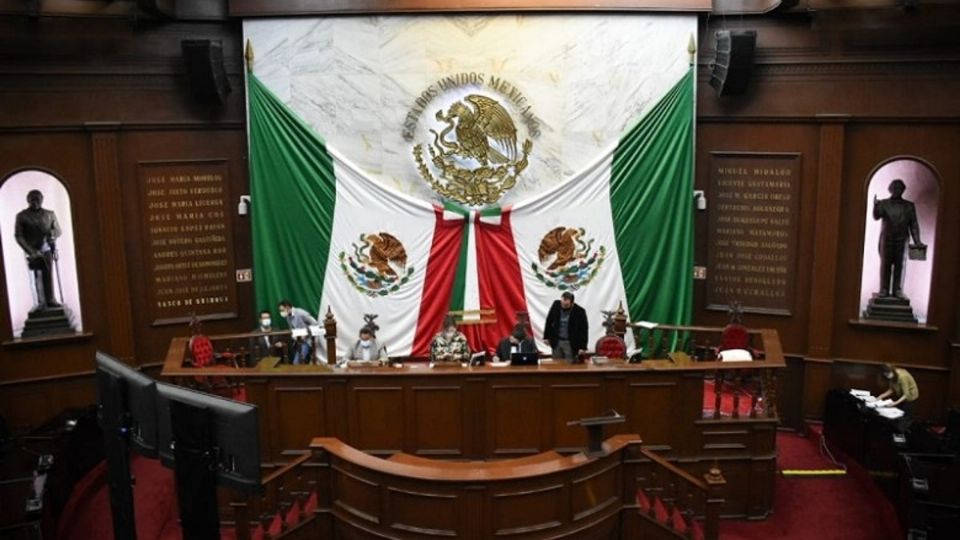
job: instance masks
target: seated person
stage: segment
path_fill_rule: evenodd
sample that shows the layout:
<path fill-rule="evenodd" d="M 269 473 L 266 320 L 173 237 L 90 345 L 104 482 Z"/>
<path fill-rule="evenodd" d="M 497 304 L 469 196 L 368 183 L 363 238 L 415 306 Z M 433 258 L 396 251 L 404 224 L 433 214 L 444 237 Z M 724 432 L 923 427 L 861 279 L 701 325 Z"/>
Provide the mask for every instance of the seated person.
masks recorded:
<path fill-rule="evenodd" d="M 538 352 L 537 346 L 533 339 L 527 336 L 525 328 L 523 324 L 516 324 L 512 330 L 511 335 L 501 340 L 497 347 L 496 352 L 493 358 L 493 362 L 501 362 L 510 361 L 512 353 L 518 352 L 525 353 L 531 353 Z"/>
<path fill-rule="evenodd" d="M 899 408 L 904 411 L 905 415 L 912 415 L 915 402 L 919 397 L 919 393 L 917 385 L 913 377 L 907 370 L 900 368 L 896 368 L 889 364 L 884 364 L 882 368 L 883 376 L 887 381 L 889 386 L 888 390 L 878 396 L 879 400 L 887 399 L 892 396 L 893 401 L 892 405 Z"/>
<path fill-rule="evenodd" d="M 463 333 L 459 332 L 454 318 L 448 315 L 444 320 L 442 330 L 433 339 L 431 344 L 430 359 L 430 363 L 440 363 L 444 362 L 451 363 L 467 363 L 470 359 L 470 350 L 466 339 Z"/>
<path fill-rule="evenodd" d="M 268 355 L 272 354 L 279 355 L 283 345 L 283 336 L 263 335 L 258 340 L 257 345 L 263 349 L 264 353 Z M 270 310 L 262 310 L 259 315 L 260 325 L 253 331 L 265 334 L 269 334 L 273 332 L 271 314 Z"/>
<path fill-rule="evenodd" d="M 378 342 L 375 337 L 375 328 L 366 325 L 359 330 L 359 338 L 354 345 L 350 348 L 346 357 L 347 361 L 385 361 L 387 358 L 384 348 Z"/>

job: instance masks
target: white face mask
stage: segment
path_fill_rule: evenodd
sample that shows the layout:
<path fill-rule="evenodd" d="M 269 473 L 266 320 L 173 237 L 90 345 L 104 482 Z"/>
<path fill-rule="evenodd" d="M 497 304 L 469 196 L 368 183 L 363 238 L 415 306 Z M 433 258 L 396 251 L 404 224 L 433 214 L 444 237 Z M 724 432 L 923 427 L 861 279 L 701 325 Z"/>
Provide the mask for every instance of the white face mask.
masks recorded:
<path fill-rule="evenodd" d="M 370 340 L 362 339 L 360 342 L 362 348 L 370 348 L 371 344 Z"/>
<path fill-rule="evenodd" d="M 265 318 L 261 319 L 261 326 L 265 328 L 266 328 L 270 327 L 272 322 L 270 318 Z"/>
<path fill-rule="evenodd" d="M 456 335 L 456 331 L 454 330 L 445 330 L 443 336 L 447 339 L 451 339 Z"/>
<path fill-rule="evenodd" d="M 286 310 L 280 310 L 280 315 L 283 317 L 287 317 L 289 314 L 290 313 Z"/>

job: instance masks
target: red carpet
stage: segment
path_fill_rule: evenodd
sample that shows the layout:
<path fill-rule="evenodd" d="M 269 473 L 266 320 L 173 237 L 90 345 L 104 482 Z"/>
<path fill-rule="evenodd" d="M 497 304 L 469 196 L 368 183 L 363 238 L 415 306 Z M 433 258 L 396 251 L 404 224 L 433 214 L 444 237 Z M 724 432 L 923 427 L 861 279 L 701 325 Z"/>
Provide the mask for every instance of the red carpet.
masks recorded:
<path fill-rule="evenodd" d="M 825 478 L 776 478 L 773 515 L 764 521 L 728 520 L 721 522 L 721 538 L 725 540 L 753 539 L 838 540 L 891 540 L 902 538 L 893 507 L 861 468 L 849 462 L 850 475 Z M 134 492 L 139 540 L 176 540 L 180 538 L 172 471 L 164 468 L 156 461 L 134 456 L 132 468 L 137 480 Z M 60 537 L 71 540 L 97 540 L 113 538 L 104 468 L 98 466 L 83 482 L 87 487 L 77 489 L 71 499 L 73 510 L 62 515 L 62 529 L 68 533 Z M 778 433 L 778 468 L 833 468 L 820 454 L 816 433 L 809 438 L 790 433 Z M 232 529 L 224 529 L 220 538 L 227 539 L 234 537 Z"/>
<path fill-rule="evenodd" d="M 720 528 L 721 538 L 727 540 L 769 538 L 799 540 L 893 540 L 902 538 L 894 508 L 863 470 L 857 464 L 847 463 L 850 473 L 844 476 L 821 478 L 789 478 L 778 475 L 775 481 L 773 515 L 763 521 L 723 521 Z M 817 436 L 803 437 L 793 433 L 779 433 L 777 437 L 778 469 L 791 468 L 834 468 L 832 464 L 821 456 Z"/>

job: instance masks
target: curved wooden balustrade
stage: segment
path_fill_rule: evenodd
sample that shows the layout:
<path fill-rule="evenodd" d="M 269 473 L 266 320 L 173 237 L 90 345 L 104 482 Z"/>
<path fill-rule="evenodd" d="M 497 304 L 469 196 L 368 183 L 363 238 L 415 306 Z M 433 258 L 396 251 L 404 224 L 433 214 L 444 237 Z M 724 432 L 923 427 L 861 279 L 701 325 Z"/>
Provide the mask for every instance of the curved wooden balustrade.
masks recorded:
<path fill-rule="evenodd" d="M 364 453 L 335 438 L 313 438 L 311 454 L 305 454 L 265 477 L 263 495 L 233 502 L 238 539 L 263 538 L 272 540 L 310 538 L 344 539 L 431 538 L 598 539 L 669 539 L 692 538 L 716 539 L 720 504 L 716 489 L 725 482 L 717 470 L 699 480 L 655 453 L 643 448 L 637 435 L 621 434 L 605 440 L 602 455 L 590 458 L 581 453 L 565 456 L 553 451 L 513 459 L 458 462 L 437 460 L 401 453 L 383 459 Z"/>

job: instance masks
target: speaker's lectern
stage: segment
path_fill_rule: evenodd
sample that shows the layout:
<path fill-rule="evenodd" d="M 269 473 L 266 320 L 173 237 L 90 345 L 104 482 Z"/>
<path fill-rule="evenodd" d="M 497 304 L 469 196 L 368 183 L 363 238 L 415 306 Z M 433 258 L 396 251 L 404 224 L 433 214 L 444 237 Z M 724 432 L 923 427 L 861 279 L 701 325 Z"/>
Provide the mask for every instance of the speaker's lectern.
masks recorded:
<path fill-rule="evenodd" d="M 585 453 L 588 457 L 593 457 L 603 455 L 603 425 L 622 423 L 625 422 L 625 417 L 612 409 L 606 416 L 590 417 L 567 422 L 567 426 L 578 425 L 586 427 L 588 434 L 588 447 Z"/>

